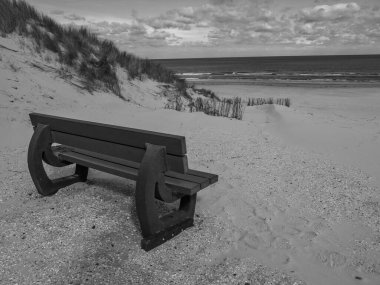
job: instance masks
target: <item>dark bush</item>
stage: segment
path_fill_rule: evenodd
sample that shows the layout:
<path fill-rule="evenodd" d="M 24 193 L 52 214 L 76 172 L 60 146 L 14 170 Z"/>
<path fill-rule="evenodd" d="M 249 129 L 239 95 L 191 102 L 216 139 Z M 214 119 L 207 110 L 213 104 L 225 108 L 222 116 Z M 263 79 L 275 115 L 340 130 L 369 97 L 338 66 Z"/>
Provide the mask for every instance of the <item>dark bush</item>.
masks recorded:
<path fill-rule="evenodd" d="M 208 89 L 200 88 L 196 88 L 193 86 L 191 86 L 191 87 L 195 93 L 196 93 L 205 97 L 209 97 L 209 98 L 218 100 L 218 101 L 220 100 L 218 96 L 212 91 Z"/>
<path fill-rule="evenodd" d="M 55 53 L 59 53 L 61 52 L 59 47 L 58 43 L 47 34 L 44 34 L 42 35 L 43 39 L 43 46 L 49 50 Z"/>

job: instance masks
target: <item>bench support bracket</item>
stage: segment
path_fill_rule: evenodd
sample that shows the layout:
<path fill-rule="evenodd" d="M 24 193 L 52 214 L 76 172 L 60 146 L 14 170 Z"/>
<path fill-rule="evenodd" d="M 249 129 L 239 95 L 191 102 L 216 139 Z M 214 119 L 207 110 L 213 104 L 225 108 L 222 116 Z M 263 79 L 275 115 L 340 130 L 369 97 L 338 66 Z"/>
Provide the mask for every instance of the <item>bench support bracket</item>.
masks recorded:
<path fill-rule="evenodd" d="M 136 207 L 143 238 L 141 242 L 141 246 L 144 250 L 148 251 L 167 241 L 181 232 L 185 229 L 193 225 L 193 219 L 196 201 L 196 194 L 189 196 L 184 196 L 181 198 L 180 205 L 178 210 L 165 215 L 161 217 L 159 217 L 155 196 L 166 202 L 172 202 L 172 197 L 170 197 L 164 183 L 164 174 L 167 170 L 166 157 L 166 149 L 162 146 L 158 146 L 146 143 L 146 151 L 140 166 L 139 173 L 136 185 Z"/>
<path fill-rule="evenodd" d="M 77 182 L 83 182 L 87 180 L 88 168 L 80 165 L 76 165 L 76 169 L 74 174 L 66 177 L 51 180 L 47 175 L 43 165 L 43 161 L 56 167 L 60 167 L 68 165 L 68 163 L 59 162 L 58 158 L 55 157 L 51 149 L 52 140 L 49 126 L 40 124 L 38 124 L 31 139 L 28 150 L 28 167 L 33 181 L 39 193 L 45 196 L 55 194 L 59 189 L 70 185 Z"/>

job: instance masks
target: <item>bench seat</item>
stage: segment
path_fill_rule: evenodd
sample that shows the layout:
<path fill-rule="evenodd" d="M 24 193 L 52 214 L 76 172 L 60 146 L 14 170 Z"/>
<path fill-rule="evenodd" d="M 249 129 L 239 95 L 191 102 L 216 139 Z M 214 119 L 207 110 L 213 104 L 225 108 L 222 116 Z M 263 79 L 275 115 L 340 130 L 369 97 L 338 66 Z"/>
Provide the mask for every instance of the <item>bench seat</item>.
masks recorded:
<path fill-rule="evenodd" d="M 53 151 L 60 160 L 78 164 L 129 179 L 137 181 L 139 168 L 140 168 L 140 163 L 117 158 L 93 152 L 62 146 L 53 147 Z M 215 183 L 218 177 L 213 174 L 189 169 L 185 174 L 180 173 L 169 170 L 165 172 L 165 184 L 174 194 L 185 195 L 192 195 L 205 188 L 211 184 Z"/>

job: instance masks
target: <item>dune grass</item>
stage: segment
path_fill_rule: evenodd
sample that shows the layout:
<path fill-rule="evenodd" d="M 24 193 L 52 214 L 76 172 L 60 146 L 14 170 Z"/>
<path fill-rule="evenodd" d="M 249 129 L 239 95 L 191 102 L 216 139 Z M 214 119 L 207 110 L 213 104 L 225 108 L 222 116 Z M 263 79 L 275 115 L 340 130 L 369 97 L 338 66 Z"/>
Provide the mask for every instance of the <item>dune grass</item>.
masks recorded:
<path fill-rule="evenodd" d="M 212 91 L 208 89 L 202 88 L 197 88 L 193 85 L 190 86 L 190 87 L 193 91 L 194 92 L 199 95 L 203 95 L 202 96 L 217 100 L 218 101 L 220 101 L 220 98 Z"/>
<path fill-rule="evenodd" d="M 143 59 L 125 51 L 120 51 L 113 42 L 101 39 L 95 34 L 83 27 L 78 28 L 62 26 L 49 17 L 42 14 L 33 7 L 24 1 L 0 0 L 0 33 L 4 37 L 12 33 L 31 38 L 35 44 L 35 49 L 38 53 L 44 50 L 48 50 L 58 55 L 59 62 L 75 70 L 81 77 L 85 79 L 87 89 L 91 91 L 98 88 L 103 87 L 111 91 L 118 96 L 122 97 L 120 89 L 119 79 L 116 72 L 118 66 L 127 70 L 130 79 L 140 79 L 147 77 L 160 82 L 174 84 L 178 91 L 183 96 L 188 96 L 186 89 L 186 82 L 175 75 L 174 72 L 148 59 Z"/>

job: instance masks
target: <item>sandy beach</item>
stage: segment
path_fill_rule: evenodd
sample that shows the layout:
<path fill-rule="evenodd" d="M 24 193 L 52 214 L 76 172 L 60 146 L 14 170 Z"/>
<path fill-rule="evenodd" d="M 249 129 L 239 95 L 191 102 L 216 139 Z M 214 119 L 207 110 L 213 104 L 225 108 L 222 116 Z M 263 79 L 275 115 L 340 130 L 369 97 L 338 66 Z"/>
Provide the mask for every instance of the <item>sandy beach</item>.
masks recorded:
<path fill-rule="evenodd" d="M 244 98 L 270 98 L 291 98 L 291 109 L 271 106 L 263 107 L 247 107 L 244 120 L 259 123 L 266 131 L 278 136 L 291 145 L 297 145 L 333 160 L 338 163 L 359 168 L 370 175 L 369 180 L 380 188 L 380 117 L 379 113 L 380 107 L 380 89 L 375 85 L 365 88 L 359 83 L 349 88 L 345 87 L 337 87 L 328 82 L 321 84 L 314 84 L 309 83 L 308 88 L 301 84 L 295 87 L 282 85 L 278 86 L 234 85 L 217 84 L 198 84 L 197 86 L 211 89 L 222 97 L 231 97 L 238 96 Z"/>
<path fill-rule="evenodd" d="M 313 285 L 338 284 L 380 284 L 380 165 L 380 115 L 379 88 L 319 88 L 229 85 L 201 85 L 215 91 L 221 97 L 290 97 L 292 104 L 290 108 L 274 105 L 246 107 L 243 121 L 164 109 L 161 85 L 149 80 L 123 81 L 123 93 L 131 102 L 125 102 L 109 93 L 101 92 L 88 93 L 69 83 L 52 72 L 41 71 L 30 63 L 43 63 L 10 41 L 4 39 L 1 44 L 18 52 L 1 48 L 0 74 L 0 229 L 0 284 L 309 284 Z M 219 182 L 199 193 L 194 226 L 149 253 L 140 249 L 140 232 L 134 204 L 134 182 L 91 170 L 88 182 L 66 187 L 50 198 L 38 194 L 29 175 L 26 160 L 28 143 L 33 131 L 27 116 L 31 111 L 182 135 L 186 137 L 190 168 L 219 174 Z M 73 170 L 48 168 L 49 174 L 58 177 Z"/>

